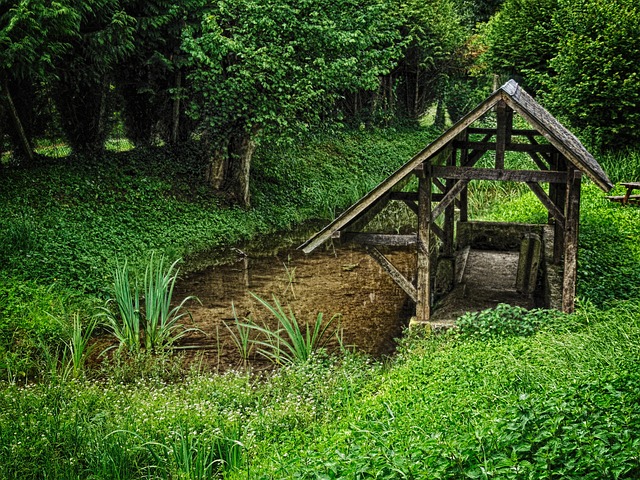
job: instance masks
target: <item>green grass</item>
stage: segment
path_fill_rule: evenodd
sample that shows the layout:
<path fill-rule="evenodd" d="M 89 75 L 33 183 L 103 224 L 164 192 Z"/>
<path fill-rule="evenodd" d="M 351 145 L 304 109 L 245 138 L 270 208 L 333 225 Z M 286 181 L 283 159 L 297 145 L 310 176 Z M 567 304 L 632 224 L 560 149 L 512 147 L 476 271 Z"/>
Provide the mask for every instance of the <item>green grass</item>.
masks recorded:
<path fill-rule="evenodd" d="M 1 192 L 4 218 L 18 226 L 0 231 L 12 244 L 0 272 L 0 368 L 6 381 L 0 389 L 0 478 L 43 479 L 238 478 L 394 479 L 531 478 L 638 478 L 640 474 L 640 364 L 640 208 L 611 204 L 591 182 L 584 182 L 581 216 L 577 314 L 560 316 L 545 311 L 525 312 L 505 306 L 463 319 L 461 332 L 433 337 L 414 329 L 401 341 L 396 357 L 383 364 L 346 352 L 336 359 L 321 352 L 264 376 L 233 372 L 220 376 L 181 371 L 178 357 L 167 354 L 109 358 L 96 381 L 62 374 L 55 347 L 74 340 L 81 348 L 93 302 L 77 290 L 105 293 L 116 258 L 138 259 L 134 267 L 143 272 L 148 250 L 173 242 L 171 252 L 158 247 L 159 254 L 182 254 L 286 227 L 305 218 L 334 215 L 427 142 L 425 131 L 358 132 L 334 142 L 321 142 L 304 148 L 266 151 L 256 161 L 255 210 L 223 209 L 193 177 L 192 162 L 177 163 L 167 149 L 152 162 L 137 150 L 73 168 L 55 162 L 28 173 L 9 169 Z M 500 198 L 502 202 L 482 209 L 483 218 L 527 222 L 547 220 L 534 196 L 487 190 L 485 200 Z M 640 180 L 640 155 L 632 152 L 601 158 L 613 181 Z M 78 321 L 72 332 L 60 326 L 60 317 Z M 168 176 L 169 168 L 184 169 L 180 175 Z M 40 371 L 37 384 L 26 380 Z"/>

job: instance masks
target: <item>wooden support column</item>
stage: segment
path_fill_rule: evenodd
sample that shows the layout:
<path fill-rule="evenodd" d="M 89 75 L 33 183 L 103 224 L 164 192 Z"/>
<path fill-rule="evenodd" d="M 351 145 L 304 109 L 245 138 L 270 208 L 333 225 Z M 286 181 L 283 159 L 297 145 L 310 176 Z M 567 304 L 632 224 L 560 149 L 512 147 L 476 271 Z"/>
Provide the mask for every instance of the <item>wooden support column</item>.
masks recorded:
<path fill-rule="evenodd" d="M 460 211 L 460 222 L 468 222 L 468 187 L 466 184 L 465 187 L 461 190 L 460 195 L 459 209 Z M 460 165 L 462 166 L 466 165 L 468 161 L 469 153 L 468 149 L 465 147 L 460 150 Z M 466 143 L 469 139 L 468 129 L 465 129 L 461 134 L 460 139 Z"/>
<path fill-rule="evenodd" d="M 567 184 L 566 182 L 564 183 L 550 183 L 554 186 L 552 199 L 557 207 L 562 209 L 565 214 L 565 223 L 563 224 L 557 221 L 554 224 L 554 241 L 553 264 L 560 264 L 564 252 L 565 238 L 565 226 L 568 212 L 566 210 Z M 567 162 L 559 153 L 554 160 L 557 170 L 562 171 L 567 171 Z"/>
<path fill-rule="evenodd" d="M 575 169 L 571 164 L 568 169 L 568 177 L 566 186 L 567 192 L 565 204 L 565 217 L 566 219 L 564 233 L 564 272 L 563 279 L 562 308 L 564 313 L 573 313 L 575 306 L 575 298 L 577 267 L 577 258 L 579 227 L 580 207 L 581 172 Z"/>
<path fill-rule="evenodd" d="M 454 225 L 455 221 L 455 202 L 451 202 L 445 209 L 444 229 L 444 234 L 443 253 L 445 256 L 452 257 L 454 250 L 454 239 L 455 235 L 454 231 L 455 227 Z M 453 148 L 451 154 L 448 160 L 448 165 L 454 167 L 456 166 L 457 158 L 457 149 Z M 450 192 L 456 182 L 451 179 L 446 179 L 446 190 L 445 195 Z"/>
<path fill-rule="evenodd" d="M 419 196 L 418 232 L 417 241 L 417 285 L 416 318 L 417 322 L 429 322 L 431 311 L 431 261 L 430 252 L 431 230 L 431 170 L 430 165 L 424 163 L 424 168 L 418 172 L 419 182 L 418 192 Z"/>
<path fill-rule="evenodd" d="M 496 169 L 500 170 L 504 169 L 504 162 L 506 147 L 511 141 L 512 124 L 513 116 L 513 110 L 501 99 L 497 104 L 497 120 L 496 143 L 496 151 L 495 155 L 496 161 Z"/>

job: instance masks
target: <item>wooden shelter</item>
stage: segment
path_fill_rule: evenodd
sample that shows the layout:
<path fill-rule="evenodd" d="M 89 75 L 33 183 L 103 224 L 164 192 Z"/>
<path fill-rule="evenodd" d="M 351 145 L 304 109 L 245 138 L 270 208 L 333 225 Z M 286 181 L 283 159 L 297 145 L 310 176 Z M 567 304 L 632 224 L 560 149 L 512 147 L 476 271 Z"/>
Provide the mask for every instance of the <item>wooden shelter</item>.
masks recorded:
<path fill-rule="evenodd" d="M 453 258 L 455 248 L 456 206 L 459 212 L 459 222 L 468 222 L 467 185 L 472 180 L 525 182 L 549 212 L 549 222 L 553 229 L 553 263 L 563 265 L 562 286 L 562 311 L 572 312 L 574 308 L 579 219 L 581 178 L 584 174 L 607 193 L 613 186 L 603 169 L 575 136 L 564 127 L 514 81 L 510 80 L 434 141 L 300 247 L 307 254 L 332 238 L 366 244 L 371 255 L 393 279 L 416 303 L 416 319 L 420 322 L 430 321 L 434 270 L 433 242 L 439 239 L 439 255 Z M 391 201 L 402 201 L 418 215 L 417 233 L 410 235 L 362 233 L 362 229 Z M 376 247 L 381 245 L 394 246 L 416 245 L 417 267 L 415 283 L 404 277 Z M 505 169 L 505 155 L 507 151 L 527 152 L 534 168 L 528 170 Z M 495 128 L 480 128 L 472 125 L 490 112 L 495 112 Z M 478 161 L 489 151 L 495 152 L 495 164 L 490 168 L 477 168 Z M 513 126 L 514 114 L 520 115 L 531 128 L 517 129 Z M 403 191 L 413 176 L 418 178 L 418 191 Z M 435 223 L 442 214 L 445 221 Z M 540 184 L 548 184 L 547 190 Z"/>

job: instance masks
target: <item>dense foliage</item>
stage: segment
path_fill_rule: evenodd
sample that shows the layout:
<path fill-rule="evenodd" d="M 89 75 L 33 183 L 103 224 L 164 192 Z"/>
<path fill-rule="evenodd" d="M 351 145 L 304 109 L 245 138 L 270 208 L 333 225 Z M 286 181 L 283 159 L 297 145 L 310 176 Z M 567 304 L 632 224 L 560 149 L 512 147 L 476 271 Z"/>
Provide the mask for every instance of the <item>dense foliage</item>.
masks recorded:
<path fill-rule="evenodd" d="M 622 148 L 640 143 L 640 60 L 637 45 L 640 40 L 640 9 L 635 1 L 630 0 L 602 1 L 598 0 L 556 1 L 507 0 L 498 14 L 491 20 L 486 38 L 489 49 L 485 58 L 490 68 L 504 74 L 514 76 L 539 95 L 547 106 L 574 126 L 585 130 L 585 136 L 592 145 L 604 148 Z"/>

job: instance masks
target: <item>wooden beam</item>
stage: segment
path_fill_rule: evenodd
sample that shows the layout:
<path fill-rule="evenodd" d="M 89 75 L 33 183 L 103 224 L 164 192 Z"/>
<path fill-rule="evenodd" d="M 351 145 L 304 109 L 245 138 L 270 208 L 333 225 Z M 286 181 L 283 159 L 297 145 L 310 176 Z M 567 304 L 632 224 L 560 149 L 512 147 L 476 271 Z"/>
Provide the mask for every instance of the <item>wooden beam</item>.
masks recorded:
<path fill-rule="evenodd" d="M 496 135 L 496 128 L 487 128 L 469 127 L 467 130 L 469 134 L 489 134 Z M 527 136 L 531 135 L 542 136 L 542 134 L 536 130 L 528 129 L 512 129 L 512 136 Z"/>
<path fill-rule="evenodd" d="M 558 223 L 564 227 L 565 223 L 565 217 L 558 207 L 557 207 L 539 184 L 532 182 L 526 182 L 526 183 L 532 191 L 534 193 L 547 209 L 549 213 L 553 216 Z"/>
<path fill-rule="evenodd" d="M 435 207 L 431 213 L 431 220 L 433 223 L 455 199 L 460 192 L 467 184 L 469 180 L 461 179 L 453 185 L 449 191 L 445 195 L 442 201 Z"/>
<path fill-rule="evenodd" d="M 454 223 L 455 217 L 455 200 L 458 196 L 457 194 L 453 197 L 454 201 L 449 201 L 449 205 L 446 206 L 445 211 L 445 215 L 443 227 L 444 233 L 444 240 L 442 248 L 443 254 L 448 257 L 452 257 L 454 252 L 454 235 L 455 227 Z M 452 150 L 450 158 L 448 162 L 449 166 L 456 167 L 457 161 L 457 151 L 454 147 Z M 446 179 L 446 192 L 445 197 L 452 189 L 454 185 L 454 180 L 450 179 Z"/>
<path fill-rule="evenodd" d="M 509 127 L 508 129 L 509 118 L 507 110 L 507 106 L 503 99 L 497 103 L 496 110 L 497 108 L 497 125 L 495 151 L 495 168 L 499 170 L 504 169 L 504 162 L 506 146 L 510 141 L 508 133 Z"/>
<path fill-rule="evenodd" d="M 551 153 L 557 150 L 552 145 L 544 144 L 539 144 L 535 145 L 524 143 L 511 143 L 505 146 L 505 151 L 527 152 L 540 153 Z M 468 148 L 483 152 L 497 150 L 497 143 L 482 141 L 484 142 L 476 141 L 454 141 L 452 145 L 455 148 Z"/>
<path fill-rule="evenodd" d="M 462 222 L 468 222 L 468 183 L 461 191 L 459 197 L 459 220 Z M 469 153 L 468 149 L 464 148 L 460 150 L 460 166 L 469 166 L 467 165 L 469 158 Z M 466 129 L 456 138 L 463 141 L 468 141 L 469 137 L 469 133 L 471 129 Z"/>
<path fill-rule="evenodd" d="M 580 203 L 581 175 L 571 164 L 568 170 L 567 192 L 565 212 L 566 220 L 564 232 L 565 233 L 564 250 L 564 269 L 563 282 L 562 305 L 563 312 L 568 313 L 573 313 L 575 308 L 576 279 L 577 275 L 577 258 L 579 227 Z"/>
<path fill-rule="evenodd" d="M 366 250 L 369 254 L 394 281 L 414 302 L 417 302 L 418 295 L 416 289 L 410 281 L 406 279 L 382 253 L 374 247 L 371 247 Z"/>
<path fill-rule="evenodd" d="M 509 170 L 485 168 L 482 169 L 478 168 L 437 166 L 433 166 L 433 175 L 443 178 L 461 179 L 468 180 L 484 180 L 503 181 L 526 182 L 559 183 L 566 182 L 567 175 L 565 172 L 553 171 L 525 170 Z"/>
<path fill-rule="evenodd" d="M 417 244 L 417 234 L 403 235 L 367 233 L 353 232 L 342 232 L 340 239 L 346 241 L 365 245 L 378 246 L 403 247 Z"/>
<path fill-rule="evenodd" d="M 419 173 L 419 204 L 418 227 L 417 262 L 417 282 L 416 305 L 416 318 L 418 322 L 425 322 L 429 321 L 431 314 L 431 265 L 430 252 L 431 230 L 431 178 L 429 169 L 428 168 Z"/>

